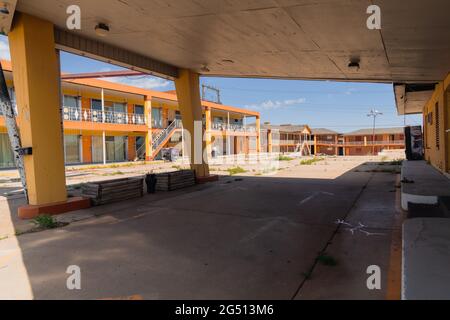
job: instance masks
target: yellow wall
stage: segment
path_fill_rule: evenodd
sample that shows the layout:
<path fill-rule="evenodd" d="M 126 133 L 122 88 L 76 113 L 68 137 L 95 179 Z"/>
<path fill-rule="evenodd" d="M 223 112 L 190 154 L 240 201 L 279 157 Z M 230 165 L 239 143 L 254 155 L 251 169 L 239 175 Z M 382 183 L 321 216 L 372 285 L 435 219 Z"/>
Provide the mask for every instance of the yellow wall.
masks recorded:
<path fill-rule="evenodd" d="M 449 90 L 449 85 L 450 75 L 447 79 L 437 84 L 431 99 L 424 107 L 423 111 L 424 133 L 424 139 L 425 159 L 436 168 L 443 172 L 449 172 L 450 168 L 450 162 L 449 133 L 445 131 L 449 128 L 450 119 L 449 110 L 450 97 Z M 437 123 L 439 123 L 439 130 L 437 127 Z"/>

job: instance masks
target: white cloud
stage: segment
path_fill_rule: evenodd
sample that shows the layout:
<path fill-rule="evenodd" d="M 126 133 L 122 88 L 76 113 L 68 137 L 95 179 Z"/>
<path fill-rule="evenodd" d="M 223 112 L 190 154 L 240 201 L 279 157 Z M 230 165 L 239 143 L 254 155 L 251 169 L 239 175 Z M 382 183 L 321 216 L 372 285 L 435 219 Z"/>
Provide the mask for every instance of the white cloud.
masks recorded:
<path fill-rule="evenodd" d="M 352 93 L 357 91 L 357 89 L 355 88 L 350 88 L 344 92 L 346 95 L 352 95 Z"/>
<path fill-rule="evenodd" d="M 248 105 L 245 107 L 252 109 L 267 110 L 284 108 L 289 106 L 301 104 L 306 102 L 306 98 L 300 98 L 296 99 L 289 99 L 281 101 L 279 101 L 267 100 L 259 104 L 256 104 Z"/>
<path fill-rule="evenodd" d="M 150 89 L 165 88 L 171 85 L 170 81 L 164 79 L 151 76 L 135 76 L 131 77 L 119 77 L 107 79 L 110 81 L 145 89 Z"/>
<path fill-rule="evenodd" d="M 11 60 L 10 56 L 9 45 L 9 44 L 6 38 L 2 37 L 0 39 L 0 59 L 5 60 Z"/>

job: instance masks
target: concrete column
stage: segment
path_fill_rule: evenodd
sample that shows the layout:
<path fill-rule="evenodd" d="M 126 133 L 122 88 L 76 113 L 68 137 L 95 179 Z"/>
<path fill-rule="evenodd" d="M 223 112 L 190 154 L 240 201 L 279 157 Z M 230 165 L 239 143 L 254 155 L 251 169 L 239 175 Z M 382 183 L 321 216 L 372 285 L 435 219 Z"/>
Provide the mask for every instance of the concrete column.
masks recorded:
<path fill-rule="evenodd" d="M 146 160 L 151 161 L 153 152 L 152 147 L 152 108 L 150 96 L 145 98 L 144 107 L 144 111 L 146 119 L 147 129 L 145 145 L 146 156 Z"/>
<path fill-rule="evenodd" d="M 105 166 L 107 162 L 106 157 L 106 132 L 104 131 L 102 131 L 102 157 L 103 163 Z"/>
<path fill-rule="evenodd" d="M 256 135 L 257 133 L 256 140 L 256 149 L 257 153 L 259 153 L 261 152 L 261 148 L 260 131 L 260 118 L 258 115 L 256 118 Z"/>
<path fill-rule="evenodd" d="M 104 130 L 102 133 L 102 151 L 103 163 L 105 166 L 107 162 L 106 155 L 106 133 Z M 102 87 L 101 92 L 101 96 L 102 114 L 102 122 L 104 123 L 106 122 L 105 105 L 104 94 L 104 90 Z"/>
<path fill-rule="evenodd" d="M 317 147 L 318 149 L 317 140 L 317 135 L 314 135 L 314 155 L 318 153 Z"/>
<path fill-rule="evenodd" d="M 211 131 L 211 109 L 208 107 L 206 107 L 205 110 L 205 136 L 206 148 L 208 157 L 210 157 L 212 153 Z"/>
<path fill-rule="evenodd" d="M 247 156 L 250 152 L 250 140 L 249 136 L 246 136 L 245 139 L 245 153 Z"/>
<path fill-rule="evenodd" d="M 169 112 L 167 108 L 163 106 L 161 113 L 162 118 L 162 122 L 163 128 L 167 128 L 168 126 L 168 120 Z"/>
<path fill-rule="evenodd" d="M 192 71 L 185 69 L 179 69 L 179 77 L 175 79 L 175 83 L 179 106 L 184 129 L 190 133 L 191 139 L 185 149 L 189 156 L 191 168 L 196 171 L 196 176 L 200 178 L 209 176 L 209 167 L 203 157 L 203 150 L 205 150 L 206 144 L 203 140 L 203 130 L 199 131 L 199 129 L 195 130 L 195 122 L 202 124 L 202 108 L 200 96 L 199 81 L 199 75 Z M 198 152 L 200 148 L 202 152 Z"/>
<path fill-rule="evenodd" d="M 230 114 L 228 111 L 227 116 L 227 126 L 226 130 L 227 148 L 227 155 L 231 155 L 231 136 L 229 135 L 230 127 Z"/>
<path fill-rule="evenodd" d="M 335 155 L 338 156 L 339 154 L 338 150 L 339 150 L 338 140 L 338 136 L 336 134 L 335 139 Z"/>
<path fill-rule="evenodd" d="M 32 155 L 25 156 L 24 162 L 30 205 L 39 205 L 67 201 L 67 196 L 65 178 L 64 155 L 60 107 L 59 84 L 59 71 L 54 39 L 54 27 L 52 23 L 22 13 L 16 12 L 12 29 L 9 35 L 9 41 L 18 109 L 18 122 L 20 129 L 21 140 L 24 147 L 32 147 Z"/>

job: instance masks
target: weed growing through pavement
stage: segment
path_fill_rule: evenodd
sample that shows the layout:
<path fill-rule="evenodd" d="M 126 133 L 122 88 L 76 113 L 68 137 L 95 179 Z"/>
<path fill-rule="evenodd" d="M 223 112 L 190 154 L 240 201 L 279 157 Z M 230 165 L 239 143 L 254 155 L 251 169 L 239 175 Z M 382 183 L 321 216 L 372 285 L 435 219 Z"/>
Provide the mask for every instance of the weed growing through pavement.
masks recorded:
<path fill-rule="evenodd" d="M 310 159 L 302 160 L 300 163 L 300 165 L 312 165 L 318 162 L 325 160 L 324 158 L 314 158 Z"/>
<path fill-rule="evenodd" d="M 45 215 L 40 215 L 33 219 L 32 222 L 37 226 L 40 228 L 45 229 L 53 229 L 59 226 L 57 222 L 52 216 L 43 214 Z"/>
<path fill-rule="evenodd" d="M 237 166 L 238 167 L 235 167 L 227 169 L 227 171 L 228 171 L 230 175 L 234 175 L 242 173 L 246 173 L 247 171 L 241 167 Z"/>

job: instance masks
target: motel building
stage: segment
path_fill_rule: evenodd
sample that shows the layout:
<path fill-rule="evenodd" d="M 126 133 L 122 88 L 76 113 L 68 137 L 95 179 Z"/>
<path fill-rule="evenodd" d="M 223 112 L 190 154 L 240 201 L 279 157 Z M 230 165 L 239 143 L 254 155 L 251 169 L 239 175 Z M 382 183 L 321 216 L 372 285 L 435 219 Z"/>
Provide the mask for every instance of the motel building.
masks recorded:
<path fill-rule="evenodd" d="M 316 155 L 317 154 L 330 155 L 330 156 L 337 155 L 343 155 L 343 146 L 339 143 L 343 141 L 341 134 L 335 131 L 325 128 L 313 128 L 311 137 L 312 143 L 312 153 Z"/>
<path fill-rule="evenodd" d="M 405 136 L 403 127 L 391 128 L 379 128 L 375 129 L 375 136 L 372 129 L 362 129 L 344 134 L 328 129 L 324 128 L 311 129 L 308 125 L 272 125 L 266 122 L 261 127 L 261 152 L 298 153 L 303 156 L 312 155 L 345 156 L 362 156 L 376 154 L 388 150 L 401 150 L 405 149 Z"/>
<path fill-rule="evenodd" d="M 338 148 L 343 148 L 344 155 L 366 155 L 377 154 L 383 151 L 390 150 L 398 150 L 405 149 L 405 142 L 404 127 L 398 127 L 396 128 L 379 128 L 375 129 L 375 134 L 373 134 L 373 129 L 363 129 L 347 133 L 343 135 L 343 141 L 339 141 Z"/>
<path fill-rule="evenodd" d="M 64 152 L 66 165 L 91 164 L 101 164 L 130 161 L 159 159 L 163 148 L 174 147 L 183 155 L 183 140 L 187 134 L 183 134 L 181 118 L 175 91 L 163 92 L 148 90 L 103 80 L 84 78 L 82 79 L 61 80 L 62 100 L 62 113 L 64 136 Z M 256 129 L 259 119 L 259 113 L 252 111 L 206 101 L 202 101 L 203 117 L 203 127 L 210 156 L 214 152 L 216 156 L 255 153 L 259 135 Z M 0 168 L 11 168 L 15 166 L 4 118 L 0 115 Z M 12 101 L 15 106 L 15 93 L 10 61 L 1 61 Z M 18 123 L 20 129 L 20 117 Z"/>
<path fill-rule="evenodd" d="M 362 156 L 375 154 L 388 150 L 401 150 L 405 149 L 405 136 L 403 127 L 395 128 L 379 128 L 375 129 L 375 136 L 372 129 L 362 129 L 343 134 L 337 132 L 332 130 L 321 128 L 317 129 L 313 129 L 313 153 L 317 155 L 358 156 Z"/>
<path fill-rule="evenodd" d="M 273 125 L 268 122 L 261 125 L 261 148 L 262 152 L 274 153 L 298 153 L 301 155 L 311 155 L 311 130 L 308 125 L 295 125 L 289 124 Z"/>

